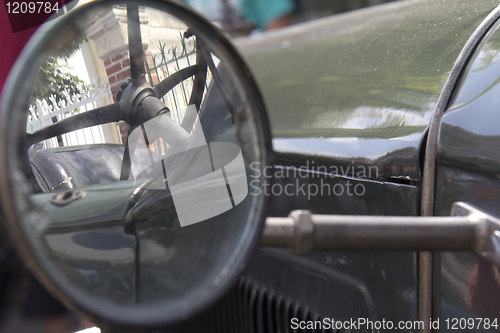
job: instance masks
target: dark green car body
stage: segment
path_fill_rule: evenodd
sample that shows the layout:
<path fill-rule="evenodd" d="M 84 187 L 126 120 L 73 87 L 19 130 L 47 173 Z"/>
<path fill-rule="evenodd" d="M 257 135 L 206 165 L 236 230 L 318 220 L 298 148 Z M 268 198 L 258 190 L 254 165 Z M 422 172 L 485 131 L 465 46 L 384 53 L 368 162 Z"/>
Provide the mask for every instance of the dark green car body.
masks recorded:
<path fill-rule="evenodd" d="M 274 196 L 270 216 L 286 216 L 292 209 L 307 209 L 318 214 L 381 215 L 419 215 L 427 133 L 445 84 L 462 50 L 480 24 L 498 5 L 497 1 L 403 1 L 315 21 L 257 37 L 237 40 L 236 44 L 253 71 L 263 94 L 271 121 L 277 168 L 308 167 L 310 174 L 306 177 L 275 172 L 275 182 L 279 184 L 332 185 L 349 182 L 366 184 L 366 193 L 362 196 L 334 193 L 309 197 L 299 194 L 293 197 L 283 194 Z M 298 257 L 282 250 L 260 247 L 236 291 L 248 299 L 252 328 L 259 332 L 289 332 L 291 318 L 309 321 L 328 317 L 343 321 L 361 318 L 373 320 L 412 323 L 400 331 L 416 331 L 418 318 L 418 253 L 324 252 Z M 439 138 L 435 199 L 435 215 L 449 215 L 452 203 L 458 201 L 470 202 L 498 216 L 500 162 L 498 156 L 498 82 L 500 78 L 497 62 L 500 46 L 493 37 L 491 42 L 481 44 L 457 82 L 460 93 L 450 112 L 445 114 Z M 472 254 L 447 252 L 433 254 L 433 320 L 439 320 L 439 332 L 463 328 L 463 320 L 487 318 L 492 322 L 500 314 L 499 301 L 493 301 L 500 290 L 500 279 L 493 277 L 496 268 L 480 261 Z M 487 331 L 495 327 L 479 324 L 472 331 Z M 337 171 L 338 177 L 328 177 L 322 167 Z M 371 331 L 363 327 L 353 327 L 352 331 Z M 378 173 L 360 172 L 375 167 Z"/>
<path fill-rule="evenodd" d="M 436 172 L 434 215 L 449 215 L 452 203 L 458 201 L 470 202 L 498 217 L 500 213 L 500 162 L 497 102 L 500 77 L 500 32 L 495 33 L 497 24 L 478 35 L 473 33 L 496 7 L 499 1 L 439 0 L 397 2 L 326 18 L 257 36 L 236 40 L 235 44 L 249 65 L 263 95 L 272 127 L 275 169 L 270 177 L 281 189 L 290 186 L 295 195 L 289 195 L 270 185 L 269 192 L 273 197 L 268 216 L 287 216 L 292 210 L 305 209 L 317 214 L 420 216 L 424 164 L 428 162 L 425 152 L 429 127 L 435 115 L 441 95 L 463 49 L 471 38 L 476 38 L 480 46 L 461 68 L 449 106 L 440 126 Z M 221 300 L 204 312 L 164 331 L 169 332 L 290 332 L 311 330 L 292 329 L 292 317 L 302 322 L 329 319 L 344 322 L 365 320 L 393 322 L 395 331 L 416 332 L 419 319 L 419 252 L 318 252 L 305 256 L 296 256 L 284 250 L 259 246 L 242 277 Z M 487 318 L 492 322 L 500 312 L 500 276 L 498 269 L 469 253 L 433 253 L 432 319 L 441 321 L 435 332 L 453 330 L 453 319 Z M 334 332 L 392 331 L 355 326 L 348 330 L 324 330 Z M 482 323 L 471 331 L 496 331 Z M 353 193 L 358 185 L 364 193 Z M 290 172 L 292 166 L 303 173 Z M 399 323 L 407 326 L 398 330 Z"/>

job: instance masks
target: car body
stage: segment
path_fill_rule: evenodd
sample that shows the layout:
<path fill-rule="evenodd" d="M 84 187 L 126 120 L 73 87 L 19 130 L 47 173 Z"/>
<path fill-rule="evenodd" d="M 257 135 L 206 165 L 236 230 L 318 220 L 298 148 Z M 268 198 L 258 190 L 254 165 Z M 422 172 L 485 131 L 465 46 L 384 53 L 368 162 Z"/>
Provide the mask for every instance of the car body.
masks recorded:
<path fill-rule="evenodd" d="M 498 205 L 500 158 L 496 150 L 500 133 L 495 120 L 499 71 L 497 61 L 500 50 L 496 1 L 424 1 L 397 2 L 305 23 L 278 31 L 236 40 L 235 44 L 249 65 L 263 95 L 272 127 L 275 164 L 268 190 L 272 198 L 269 216 L 283 217 L 297 209 L 306 209 L 315 214 L 414 216 L 429 214 L 429 203 L 435 216 L 449 216 L 453 202 L 466 201 L 495 216 L 500 216 Z M 175 326 L 165 328 L 165 332 L 277 332 L 310 331 L 304 326 L 295 327 L 291 324 L 328 320 L 349 323 L 362 318 L 372 322 L 391 322 L 403 331 L 413 332 L 420 328 L 420 321 L 429 314 L 438 324 L 433 331 L 472 329 L 476 331 L 494 331 L 500 308 L 497 295 L 500 289 L 500 274 L 497 267 L 467 252 L 436 252 L 430 257 L 420 252 L 317 252 L 304 256 L 296 256 L 283 249 L 260 247 L 255 252 L 245 273 L 226 295 L 206 311 Z M 388 327 L 344 326 L 338 332 L 389 331 Z M 435 181 L 424 172 L 435 169 Z M 431 285 L 425 283 L 430 273 Z"/>
<path fill-rule="evenodd" d="M 235 43 L 251 67 L 264 96 L 271 122 L 276 166 L 285 170 L 291 166 L 308 168 L 309 176 L 275 171 L 275 184 L 293 184 L 294 189 L 312 184 L 322 185 L 321 179 L 332 184 L 363 183 L 367 187 L 365 196 L 342 194 L 308 196 L 301 192 L 294 196 L 283 194 L 274 196 L 270 216 L 287 216 L 293 209 L 307 209 L 316 214 L 377 215 L 416 216 L 421 214 L 423 177 L 428 132 L 446 83 L 457 67 L 461 53 L 470 39 L 480 40 L 497 27 L 481 30 L 479 35 L 473 33 L 498 5 L 496 1 L 403 1 L 317 20 L 254 38 L 238 39 Z M 260 247 L 235 291 L 248 305 L 249 312 L 242 322 L 253 323 L 251 330 L 259 332 L 291 332 L 290 319 L 295 318 L 307 321 L 328 318 L 343 321 L 362 319 L 412 323 L 404 331 L 416 331 L 415 322 L 419 321 L 419 253 L 335 252 L 314 253 L 304 257 L 295 256 L 284 250 Z M 492 128 L 496 104 L 490 100 L 469 107 L 467 102 L 487 91 L 491 94 L 498 76 L 492 72 L 496 47 L 491 42 L 481 45 L 459 68 L 461 75 L 453 84 L 463 97 L 449 107 L 452 111 L 445 113 L 439 137 L 434 215 L 449 216 L 452 202 L 466 201 L 498 216 L 496 195 L 498 167 L 493 137 L 500 133 Z M 492 323 L 498 316 L 499 308 L 493 296 L 499 289 L 498 269 L 467 253 L 435 252 L 433 259 L 432 318 L 440 323 L 439 332 L 460 328 L 457 321 L 474 318 L 490 318 Z M 479 323 L 473 330 L 490 331 L 486 327 Z M 220 314 L 232 308 L 221 304 Z M 482 51 L 490 54 L 489 62 L 484 60 Z M 364 326 L 351 331 L 371 331 Z M 329 178 L 325 170 L 338 176 Z M 379 171 L 370 174 L 371 167 Z"/>

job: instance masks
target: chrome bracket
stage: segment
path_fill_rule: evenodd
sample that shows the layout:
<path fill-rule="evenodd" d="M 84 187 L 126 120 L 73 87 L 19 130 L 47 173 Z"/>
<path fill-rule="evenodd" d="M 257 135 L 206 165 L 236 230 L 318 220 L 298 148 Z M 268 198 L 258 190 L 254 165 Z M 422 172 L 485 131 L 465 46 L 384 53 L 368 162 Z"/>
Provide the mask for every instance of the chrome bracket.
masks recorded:
<path fill-rule="evenodd" d="M 458 202 L 453 205 L 451 212 L 451 216 L 456 217 L 467 216 L 471 222 L 475 225 L 474 232 L 474 240 L 472 250 L 475 254 L 499 266 L 500 266 L 500 219 L 499 219 L 473 206 L 462 202 Z"/>
<path fill-rule="evenodd" d="M 287 247 L 295 254 L 303 255 L 315 250 L 338 251 L 472 251 L 479 256 L 500 266 L 500 220 L 467 203 L 458 202 L 453 205 L 451 212 L 452 217 L 378 216 L 320 215 L 312 214 L 306 210 L 293 211 L 287 218 L 267 217 L 260 245 Z"/>

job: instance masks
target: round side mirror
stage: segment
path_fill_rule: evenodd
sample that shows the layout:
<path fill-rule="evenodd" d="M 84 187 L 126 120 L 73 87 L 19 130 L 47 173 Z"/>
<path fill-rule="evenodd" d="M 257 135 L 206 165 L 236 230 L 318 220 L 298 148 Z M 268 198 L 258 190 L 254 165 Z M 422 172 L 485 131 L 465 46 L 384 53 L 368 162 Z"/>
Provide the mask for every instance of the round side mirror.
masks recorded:
<path fill-rule="evenodd" d="M 97 321 L 139 327 L 161 326 L 184 320 L 206 308 L 224 294 L 242 271 L 261 234 L 268 198 L 262 189 L 264 169 L 272 164 L 271 134 L 262 99 L 249 70 L 231 44 L 213 25 L 183 6 L 173 2 L 152 0 L 126 1 L 93 1 L 80 6 L 50 23 L 50 27 L 34 35 L 11 72 L 2 95 L 0 130 L 0 182 L 2 207 L 13 238 L 26 263 L 58 298 Z M 72 76 L 66 73 L 65 64 L 82 58 Z"/>

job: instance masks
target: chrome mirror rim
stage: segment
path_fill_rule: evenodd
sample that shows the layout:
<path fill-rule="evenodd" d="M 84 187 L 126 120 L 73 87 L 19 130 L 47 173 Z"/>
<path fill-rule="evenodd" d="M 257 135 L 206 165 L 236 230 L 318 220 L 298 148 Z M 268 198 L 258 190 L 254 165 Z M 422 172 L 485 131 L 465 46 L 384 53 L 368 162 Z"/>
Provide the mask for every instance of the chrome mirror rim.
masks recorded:
<path fill-rule="evenodd" d="M 74 19 L 84 11 L 103 5 L 122 4 L 129 1 L 116 1 L 94 0 L 79 6 L 52 23 L 46 31 L 36 33 L 27 45 L 11 71 L 5 85 L 2 97 L 0 129 L 0 170 L 0 191 L 3 211 L 16 247 L 27 265 L 53 294 L 67 305 L 84 313 L 96 322 L 137 327 L 158 327 L 182 321 L 206 309 L 217 300 L 228 290 L 245 268 L 253 249 L 258 244 L 264 224 L 269 197 L 260 196 L 254 211 L 256 223 L 246 230 L 248 237 L 243 239 L 240 253 L 235 256 L 234 266 L 210 292 L 210 294 L 188 308 L 180 308 L 174 313 L 164 313 L 160 305 L 153 312 L 151 306 L 142 309 L 131 307 L 127 309 L 120 307 L 120 311 L 115 311 L 116 305 L 110 306 L 106 312 L 106 305 L 97 307 L 93 297 L 84 297 L 66 284 L 63 277 L 50 269 L 52 265 L 46 257 L 38 252 L 29 241 L 24 228 L 21 224 L 20 210 L 28 211 L 35 209 L 23 196 L 19 188 L 22 183 L 16 171 L 18 167 L 16 159 L 8 159 L 13 154 L 18 154 L 17 139 L 11 130 L 13 120 L 18 123 L 20 118 L 7 111 L 12 107 L 16 93 L 26 88 L 27 83 L 20 78 L 33 76 L 33 66 L 23 66 L 34 62 L 38 53 L 47 45 L 55 32 L 66 23 Z M 261 138 L 263 142 L 257 142 L 262 153 L 259 159 L 263 166 L 272 166 L 272 144 L 270 127 L 263 100 L 250 71 L 234 47 L 219 30 L 202 17 L 183 5 L 171 1 L 149 0 L 140 2 L 141 5 L 149 5 L 179 17 L 188 24 L 196 24 L 199 30 L 214 39 L 209 41 L 224 53 L 231 62 L 231 68 L 240 78 L 249 97 L 248 103 L 252 103 L 252 109 L 257 111 L 255 115 L 258 133 L 257 138 Z"/>

